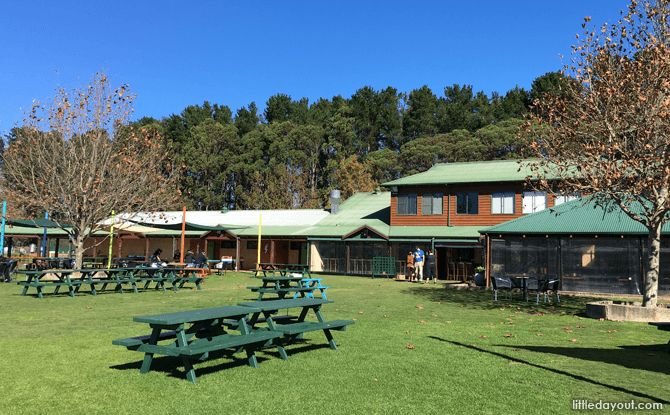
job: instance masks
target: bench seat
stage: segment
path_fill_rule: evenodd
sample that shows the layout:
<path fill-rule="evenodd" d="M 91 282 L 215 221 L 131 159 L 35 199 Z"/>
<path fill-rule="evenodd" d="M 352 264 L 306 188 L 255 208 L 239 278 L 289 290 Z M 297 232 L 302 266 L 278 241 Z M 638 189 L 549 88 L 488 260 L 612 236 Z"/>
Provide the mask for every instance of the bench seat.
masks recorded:
<path fill-rule="evenodd" d="M 356 323 L 351 320 L 334 320 L 336 321 L 322 322 L 305 322 L 281 325 L 277 326 L 276 330 L 287 335 L 295 335 L 306 332 L 321 330 L 330 330 L 330 329 L 342 331 L 346 330 L 346 326 Z"/>
<path fill-rule="evenodd" d="M 128 348 L 133 348 L 133 347 L 148 343 L 148 342 L 152 335 L 145 335 L 143 336 L 139 336 L 128 338 L 113 340 L 111 344 L 116 345 L 124 346 Z M 164 340 L 177 338 L 174 331 L 167 331 L 160 334 L 159 341 Z"/>
<path fill-rule="evenodd" d="M 229 348 L 236 348 L 241 346 L 264 343 L 274 339 L 281 337 L 281 333 L 265 331 L 253 332 L 248 335 L 227 334 L 208 338 L 198 339 L 190 343 L 188 346 L 180 348 L 181 355 L 190 356 L 194 356 L 213 351 Z"/>
<path fill-rule="evenodd" d="M 16 283 L 21 286 L 30 287 L 41 287 L 62 286 L 72 286 L 80 284 L 76 280 L 71 283 L 63 282 L 42 282 L 38 283 L 34 282 L 29 283 L 27 282 L 22 282 L 20 281 Z"/>

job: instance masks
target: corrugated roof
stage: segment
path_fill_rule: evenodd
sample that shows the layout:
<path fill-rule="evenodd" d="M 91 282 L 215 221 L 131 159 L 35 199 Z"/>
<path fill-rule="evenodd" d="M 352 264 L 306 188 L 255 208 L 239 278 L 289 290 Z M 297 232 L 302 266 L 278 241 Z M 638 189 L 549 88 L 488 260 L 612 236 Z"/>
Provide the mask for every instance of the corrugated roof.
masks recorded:
<path fill-rule="evenodd" d="M 409 238 L 413 237 L 438 238 L 480 238 L 479 230 L 483 227 L 481 226 L 455 226 L 451 227 L 443 226 L 392 226 L 390 237 L 395 238 Z"/>
<path fill-rule="evenodd" d="M 217 211 L 186 211 L 186 218 L 187 223 L 204 227 L 221 227 L 258 226 L 259 214 L 262 215 L 262 224 L 270 226 L 308 226 L 316 223 L 328 215 L 328 211 L 320 209 L 295 209 L 291 210 L 269 210 L 229 211 L 225 212 Z M 132 215 L 120 215 L 115 218 L 115 222 L 129 219 L 137 223 L 160 226 L 181 225 L 183 215 L 183 211 L 166 211 L 168 212 L 144 213 L 139 213 Z M 111 221 L 111 217 L 102 223 L 109 225 Z"/>
<path fill-rule="evenodd" d="M 349 234 L 364 226 L 369 227 L 379 234 L 387 237 L 389 233 L 391 192 L 363 192 L 357 193 L 347 199 L 341 204 L 337 213 L 330 214 L 313 226 L 303 232 L 305 235 L 318 237 L 323 236 L 328 236 L 341 237 Z"/>
<path fill-rule="evenodd" d="M 515 160 L 498 160 L 494 161 L 465 162 L 436 164 L 427 171 L 382 184 L 386 186 L 426 185 L 435 184 L 475 183 L 482 182 L 524 181 L 530 174 L 526 166 L 520 168 L 519 163 Z"/>
<path fill-rule="evenodd" d="M 648 235 L 648 230 L 641 224 L 633 220 L 617 207 L 614 207 L 612 211 L 606 213 L 602 207 L 597 206 L 586 197 L 522 217 L 491 227 L 480 230 L 480 233 L 499 234 L 589 234 Z M 665 234 L 670 234 L 670 223 L 666 223 L 661 230 Z"/>

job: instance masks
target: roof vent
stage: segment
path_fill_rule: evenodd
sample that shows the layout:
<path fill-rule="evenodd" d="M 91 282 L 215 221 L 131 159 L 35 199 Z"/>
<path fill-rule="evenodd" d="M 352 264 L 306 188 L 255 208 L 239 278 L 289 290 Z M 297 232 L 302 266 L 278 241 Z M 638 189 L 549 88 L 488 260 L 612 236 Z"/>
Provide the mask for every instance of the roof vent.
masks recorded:
<path fill-rule="evenodd" d="M 336 213 L 339 211 L 339 207 L 341 199 L 341 197 L 340 190 L 331 190 L 330 193 L 330 200 L 329 198 L 331 205 L 330 213 Z"/>

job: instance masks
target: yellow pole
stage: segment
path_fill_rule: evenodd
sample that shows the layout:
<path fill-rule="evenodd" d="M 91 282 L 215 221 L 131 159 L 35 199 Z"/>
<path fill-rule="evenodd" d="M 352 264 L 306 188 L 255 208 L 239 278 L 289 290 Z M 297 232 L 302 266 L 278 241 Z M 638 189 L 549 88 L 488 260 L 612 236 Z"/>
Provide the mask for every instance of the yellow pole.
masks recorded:
<path fill-rule="evenodd" d="M 258 264 L 260 264 L 261 250 L 261 230 L 262 214 L 259 214 L 259 221 L 258 236 L 257 263 L 257 269 L 259 265 Z"/>
<path fill-rule="evenodd" d="M 111 224 L 110 233 L 109 252 L 108 257 L 108 267 L 106 268 L 110 269 L 111 267 L 111 263 L 113 251 L 113 238 L 114 218 L 114 210 L 112 210 Z"/>

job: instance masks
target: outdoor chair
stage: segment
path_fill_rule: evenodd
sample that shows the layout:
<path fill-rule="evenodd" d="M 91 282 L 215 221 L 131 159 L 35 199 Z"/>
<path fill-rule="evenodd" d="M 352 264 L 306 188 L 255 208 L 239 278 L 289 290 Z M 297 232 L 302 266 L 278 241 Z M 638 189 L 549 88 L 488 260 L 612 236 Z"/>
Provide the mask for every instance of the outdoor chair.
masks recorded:
<path fill-rule="evenodd" d="M 466 279 L 465 270 L 466 272 L 465 263 L 462 262 L 458 262 L 457 265 L 456 275 L 456 279 L 464 282 Z"/>
<path fill-rule="evenodd" d="M 558 293 L 558 289 L 560 281 L 559 279 L 548 280 L 544 279 L 538 281 L 538 289 L 537 293 L 536 304 L 539 304 L 539 298 L 540 294 L 544 294 L 544 302 L 547 302 L 548 291 L 551 290 L 555 295 L 556 293 L 557 300 L 560 304 L 560 297 Z"/>
<path fill-rule="evenodd" d="M 497 302 L 498 292 L 499 290 L 505 292 L 507 298 L 508 293 L 511 300 L 511 293 L 512 283 L 510 279 L 508 278 L 493 277 L 491 280 L 494 292 L 494 298 Z"/>
<path fill-rule="evenodd" d="M 448 280 L 455 280 L 456 278 L 456 269 L 455 262 L 449 262 L 448 267 Z"/>

